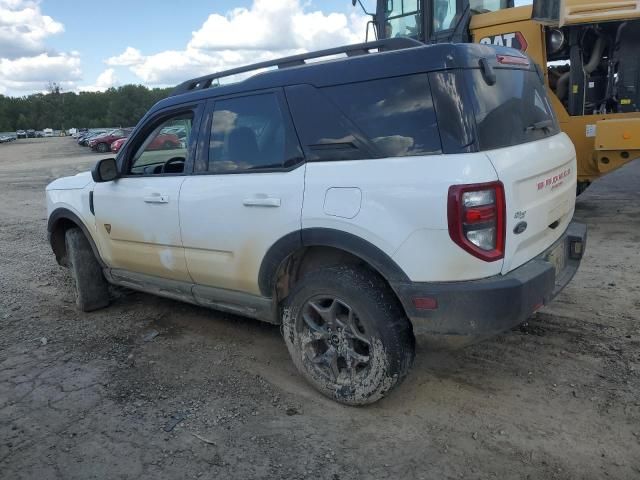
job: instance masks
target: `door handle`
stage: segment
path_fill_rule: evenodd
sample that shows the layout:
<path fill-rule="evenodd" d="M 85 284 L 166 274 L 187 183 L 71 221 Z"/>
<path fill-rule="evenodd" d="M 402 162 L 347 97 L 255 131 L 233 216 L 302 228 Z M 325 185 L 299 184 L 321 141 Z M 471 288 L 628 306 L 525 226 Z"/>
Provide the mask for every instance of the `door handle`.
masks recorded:
<path fill-rule="evenodd" d="M 281 199 L 276 197 L 271 197 L 264 195 L 257 195 L 257 196 L 243 199 L 243 205 L 246 206 L 278 207 L 282 206 L 281 205 Z"/>
<path fill-rule="evenodd" d="M 167 195 L 163 195 L 159 193 L 153 193 L 143 197 L 144 202 L 149 203 L 169 203 L 169 196 Z"/>

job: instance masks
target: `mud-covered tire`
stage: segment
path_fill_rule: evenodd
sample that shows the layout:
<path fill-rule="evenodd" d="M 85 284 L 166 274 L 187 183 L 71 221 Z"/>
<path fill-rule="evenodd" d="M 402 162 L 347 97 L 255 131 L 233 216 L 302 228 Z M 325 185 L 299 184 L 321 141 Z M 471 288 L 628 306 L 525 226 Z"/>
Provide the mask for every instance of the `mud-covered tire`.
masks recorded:
<path fill-rule="evenodd" d="M 282 311 L 282 330 L 285 342 L 296 368 L 321 393 L 341 403 L 352 405 L 370 404 L 382 398 L 404 379 L 412 366 L 415 354 L 415 341 L 411 326 L 394 294 L 380 277 L 366 269 L 346 265 L 325 268 L 306 274 L 285 299 Z"/>
<path fill-rule="evenodd" d="M 67 256 L 67 263 L 74 281 L 76 294 L 76 304 L 80 310 L 87 312 L 106 307 L 109 303 L 109 289 L 101 268 L 86 237 L 79 228 L 71 228 L 65 232 L 65 237 Z"/>

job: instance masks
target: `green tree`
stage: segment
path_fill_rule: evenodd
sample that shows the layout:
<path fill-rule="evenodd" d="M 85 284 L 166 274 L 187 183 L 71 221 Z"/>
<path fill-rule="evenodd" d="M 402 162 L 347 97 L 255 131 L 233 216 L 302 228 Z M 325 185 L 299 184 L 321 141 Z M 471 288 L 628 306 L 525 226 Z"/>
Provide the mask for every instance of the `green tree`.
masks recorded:
<path fill-rule="evenodd" d="M 26 116 L 22 113 L 20 113 L 17 120 L 15 125 L 16 125 L 14 129 L 18 130 L 19 129 L 27 129 L 28 121 Z"/>
<path fill-rule="evenodd" d="M 172 89 L 149 89 L 140 85 L 127 85 L 101 92 L 63 92 L 57 83 L 49 83 L 46 94 L 35 94 L 24 97 L 9 97 L 0 95 L 0 131 L 12 131 L 31 128 L 39 130 L 46 128 L 56 129 L 131 126 L 135 125 L 151 106 L 168 95 Z"/>

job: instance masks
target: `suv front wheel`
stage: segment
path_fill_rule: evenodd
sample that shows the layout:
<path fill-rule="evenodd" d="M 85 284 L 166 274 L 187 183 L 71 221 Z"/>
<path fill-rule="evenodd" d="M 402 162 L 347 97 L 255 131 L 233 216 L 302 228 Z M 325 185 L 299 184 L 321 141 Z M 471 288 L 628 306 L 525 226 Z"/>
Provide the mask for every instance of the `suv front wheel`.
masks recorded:
<path fill-rule="evenodd" d="M 87 312 L 106 307 L 109 303 L 109 294 L 108 285 L 103 275 L 101 267 L 96 258 L 89 242 L 80 228 L 70 228 L 65 233 L 65 239 L 68 265 L 74 281 L 76 293 L 76 304 L 83 311 Z"/>
<path fill-rule="evenodd" d="M 409 323 L 392 291 L 375 273 L 353 266 L 336 266 L 310 272 L 297 284 L 285 301 L 283 312 L 283 335 L 294 364 L 306 379 L 323 394 L 344 404 L 361 405 L 375 402 L 384 396 L 405 378 L 413 362 L 415 351 L 415 340 Z"/>

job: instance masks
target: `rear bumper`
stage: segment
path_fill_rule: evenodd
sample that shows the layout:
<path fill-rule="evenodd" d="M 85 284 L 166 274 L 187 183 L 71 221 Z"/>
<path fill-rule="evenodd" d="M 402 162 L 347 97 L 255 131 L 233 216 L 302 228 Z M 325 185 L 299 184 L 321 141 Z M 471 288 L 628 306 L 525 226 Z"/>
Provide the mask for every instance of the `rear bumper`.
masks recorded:
<path fill-rule="evenodd" d="M 573 222 L 555 243 L 537 257 L 507 274 L 474 281 L 431 283 L 405 283 L 391 285 L 399 296 L 412 325 L 416 337 L 424 336 L 431 337 L 439 336 L 448 337 L 447 342 L 462 344 L 498 334 L 523 323 L 534 311 L 550 302 L 569 282 L 577 271 L 586 246 L 587 232 L 586 225 Z M 557 262 L 560 252 L 564 253 L 564 261 L 556 266 L 553 261 Z M 416 308 L 416 299 L 422 299 L 422 308 Z"/>

